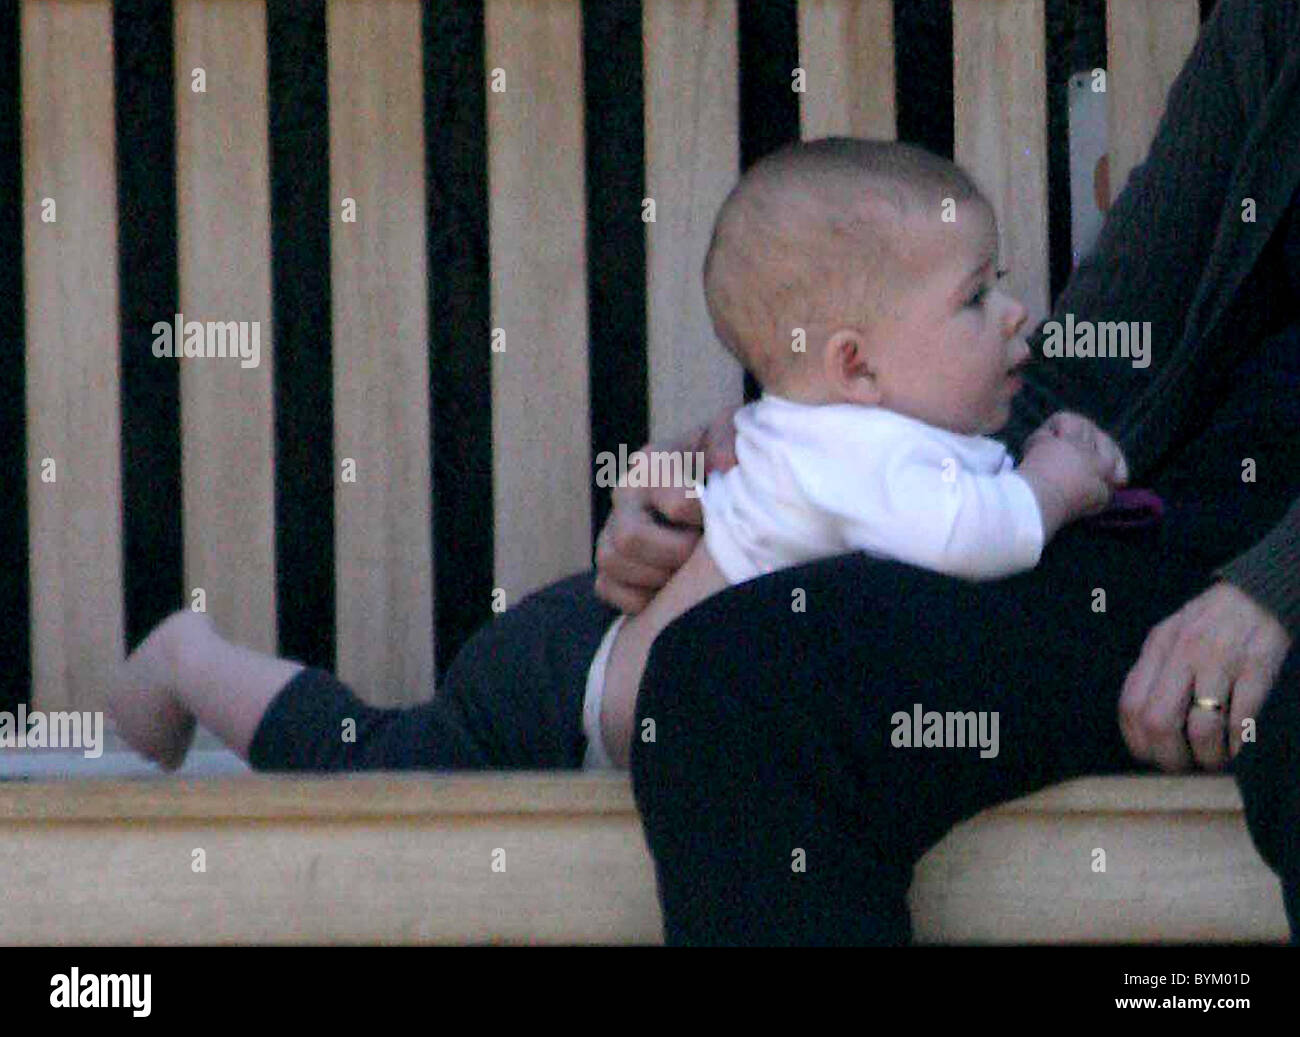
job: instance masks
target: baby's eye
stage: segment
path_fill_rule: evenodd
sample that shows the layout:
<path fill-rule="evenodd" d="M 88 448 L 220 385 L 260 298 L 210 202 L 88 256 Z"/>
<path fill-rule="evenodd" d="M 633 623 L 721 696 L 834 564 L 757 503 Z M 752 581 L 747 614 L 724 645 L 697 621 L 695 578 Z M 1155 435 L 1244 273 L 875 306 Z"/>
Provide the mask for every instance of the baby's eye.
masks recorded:
<path fill-rule="evenodd" d="M 988 290 L 988 285 L 981 285 L 974 293 L 968 301 L 967 306 L 977 307 L 981 306 L 987 296 Z M 1009 271 L 1004 268 L 996 270 L 996 278 L 999 280 L 1006 276 Z"/>

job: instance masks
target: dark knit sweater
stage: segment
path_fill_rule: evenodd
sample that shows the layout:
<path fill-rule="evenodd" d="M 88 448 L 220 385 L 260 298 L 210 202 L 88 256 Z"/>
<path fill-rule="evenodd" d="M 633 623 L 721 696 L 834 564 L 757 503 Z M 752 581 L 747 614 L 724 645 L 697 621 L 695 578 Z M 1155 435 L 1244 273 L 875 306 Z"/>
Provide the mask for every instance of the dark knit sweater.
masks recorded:
<path fill-rule="evenodd" d="M 1134 487 L 1195 434 L 1251 348 L 1267 335 L 1300 317 L 1300 56 L 1300 1 L 1276 0 L 1266 4 L 1220 3 L 1204 26 L 1191 56 L 1171 89 L 1147 159 L 1134 170 L 1111 210 L 1093 252 L 1083 259 L 1056 303 L 1050 320 L 1151 322 L 1151 364 L 1139 370 L 1129 358 L 1041 357 L 1042 327 L 1029 340 L 1040 360 L 1029 371 L 1003 438 L 1017 454 L 1025 437 L 1052 411 L 1065 408 L 1084 412 L 1114 434 L 1128 461 Z M 1216 572 L 1271 610 L 1294 635 L 1300 634 L 1300 505 L 1298 501 L 1268 536 Z M 1254 199 L 1254 222 L 1243 219 L 1243 200 Z"/>

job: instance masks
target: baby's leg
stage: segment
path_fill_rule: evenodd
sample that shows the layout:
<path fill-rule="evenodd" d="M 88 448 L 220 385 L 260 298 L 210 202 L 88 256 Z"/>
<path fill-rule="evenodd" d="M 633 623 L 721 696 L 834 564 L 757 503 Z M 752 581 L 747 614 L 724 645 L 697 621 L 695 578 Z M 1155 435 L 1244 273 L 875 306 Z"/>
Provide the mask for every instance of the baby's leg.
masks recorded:
<path fill-rule="evenodd" d="M 708 552 L 705 542 L 702 538 L 688 560 L 642 612 L 629 618 L 620 629 L 614 641 L 606 669 L 604 691 L 601 707 L 601 730 L 606 751 L 614 765 L 620 769 L 628 769 L 638 690 L 651 647 L 658 634 L 679 616 L 700 602 L 726 588 L 727 580 Z"/>
<path fill-rule="evenodd" d="M 259 771 L 452 770 L 495 768 L 524 769 L 580 769 L 585 748 L 582 720 L 583 681 L 597 644 L 617 611 L 595 598 L 593 570 L 542 587 L 484 626 L 457 653 L 435 697 L 412 708 L 371 707 L 326 672 L 243 649 L 221 639 L 206 616 L 178 613 L 159 626 L 122 667 L 109 707 L 118 719 L 120 733 L 139 751 L 169 767 L 179 766 L 189 742 L 188 725 L 195 716 Z M 339 737 L 343 719 L 355 723 L 355 742 Z"/>
<path fill-rule="evenodd" d="M 245 759 L 261 718 L 279 691 L 304 667 L 298 663 L 269 656 L 230 643 L 221 638 L 206 615 L 181 610 L 162 622 L 122 665 L 108 706 L 124 739 L 144 755 L 170 770 L 181 765 L 191 742 L 196 719 Z"/>
<path fill-rule="evenodd" d="M 156 627 L 117 670 L 109 690 L 108 712 L 115 722 L 118 733 L 142 755 L 169 770 L 178 767 L 183 760 L 194 737 L 195 717 L 175 695 L 175 644 L 182 625 L 200 622 L 207 617 L 188 620 L 177 612 Z"/>

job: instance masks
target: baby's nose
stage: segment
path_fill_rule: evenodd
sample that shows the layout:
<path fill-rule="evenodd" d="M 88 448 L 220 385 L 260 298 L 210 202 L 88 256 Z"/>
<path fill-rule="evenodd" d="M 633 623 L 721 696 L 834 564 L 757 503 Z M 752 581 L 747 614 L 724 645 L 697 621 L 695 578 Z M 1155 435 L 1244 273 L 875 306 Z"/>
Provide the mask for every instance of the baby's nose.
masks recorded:
<path fill-rule="evenodd" d="M 1013 298 L 1007 313 L 1008 336 L 1021 335 L 1028 318 L 1028 310 L 1019 300 Z"/>

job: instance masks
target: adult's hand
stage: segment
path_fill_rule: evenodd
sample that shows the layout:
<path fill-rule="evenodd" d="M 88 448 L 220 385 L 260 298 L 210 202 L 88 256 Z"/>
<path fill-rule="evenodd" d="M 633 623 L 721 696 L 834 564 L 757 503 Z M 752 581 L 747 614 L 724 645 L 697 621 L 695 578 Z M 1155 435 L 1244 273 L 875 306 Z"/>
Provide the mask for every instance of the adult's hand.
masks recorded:
<path fill-rule="evenodd" d="M 702 513 L 698 495 L 692 496 L 689 487 L 643 487 L 621 486 L 612 490 L 612 511 L 597 540 L 595 559 L 597 574 L 594 589 L 600 599 L 628 614 L 641 611 L 692 554 L 702 532 Z M 640 451 L 669 450 L 704 453 L 704 471 L 725 470 L 737 464 L 734 451 L 735 437 L 732 419 L 739 406 L 730 406 L 680 444 L 665 447 L 645 446 Z"/>
<path fill-rule="evenodd" d="M 1134 756 L 1168 771 L 1186 770 L 1193 760 L 1206 769 L 1218 769 L 1242 748 L 1242 720 L 1257 717 L 1290 648 L 1292 637 L 1274 615 L 1241 590 L 1228 582 L 1218 582 L 1150 630 L 1138 660 L 1126 677 L 1120 699 L 1119 717 L 1124 739 Z M 1228 709 L 1217 711 L 1194 706 L 1194 698 L 1227 703 Z"/>

